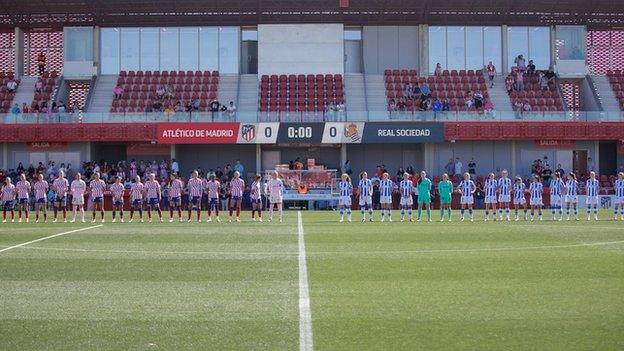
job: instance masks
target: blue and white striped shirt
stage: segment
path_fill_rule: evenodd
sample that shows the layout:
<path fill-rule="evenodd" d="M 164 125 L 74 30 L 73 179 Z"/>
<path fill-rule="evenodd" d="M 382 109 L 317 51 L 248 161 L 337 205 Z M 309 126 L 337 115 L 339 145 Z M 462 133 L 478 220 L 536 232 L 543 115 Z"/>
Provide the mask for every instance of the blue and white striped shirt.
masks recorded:
<path fill-rule="evenodd" d="M 586 182 L 586 192 L 587 196 L 593 197 L 598 196 L 599 188 L 599 181 L 596 179 L 588 179 Z"/>
<path fill-rule="evenodd" d="M 542 199 L 543 189 L 543 184 L 538 182 L 532 182 L 530 185 L 529 190 L 531 194 L 531 199 L 536 200 L 540 200 Z"/>
<path fill-rule="evenodd" d="M 512 186 L 512 182 L 510 178 L 500 178 L 498 181 L 498 186 L 500 191 L 500 195 L 505 196 L 510 195 L 511 188 Z"/>
<path fill-rule="evenodd" d="M 462 180 L 459 185 L 460 188 L 462 192 L 462 196 L 473 196 L 472 191 L 477 188 L 472 180 Z"/>
<path fill-rule="evenodd" d="M 615 182 L 614 187 L 615 185 L 615 191 L 616 197 L 624 198 L 624 180 L 620 179 L 617 179 Z"/>
<path fill-rule="evenodd" d="M 401 196 L 405 198 L 406 198 L 410 197 L 413 191 L 413 184 L 411 180 L 403 180 L 400 182 L 400 186 Z"/>
<path fill-rule="evenodd" d="M 393 186 L 394 188 L 393 181 L 389 179 L 383 180 L 385 179 L 381 179 L 379 184 L 380 196 L 385 197 L 392 196 Z"/>
<path fill-rule="evenodd" d="M 346 181 L 342 180 L 344 181 L 340 181 L 338 186 L 341 198 L 342 197 L 350 197 L 350 196 L 352 192 L 353 186 L 350 182 Z"/>
<path fill-rule="evenodd" d="M 524 199 L 525 197 L 525 191 L 526 187 L 524 183 L 515 183 L 513 187 L 514 191 L 514 199 L 519 200 Z"/>
<path fill-rule="evenodd" d="M 557 196 L 561 196 L 563 190 L 564 184 L 563 180 L 559 179 L 552 179 L 550 182 L 550 191 L 551 195 Z"/>
<path fill-rule="evenodd" d="M 370 179 L 361 179 L 358 186 L 360 194 L 361 197 L 365 197 L 372 196 L 372 183 Z"/>
<path fill-rule="evenodd" d="M 485 182 L 485 196 L 488 197 L 492 197 L 496 196 L 496 191 L 498 186 L 498 182 L 494 179 L 487 179 Z"/>
<path fill-rule="evenodd" d="M 578 181 L 571 179 L 573 180 L 568 180 L 566 183 L 566 195 L 569 196 L 577 196 L 578 192 L 577 193 Z"/>

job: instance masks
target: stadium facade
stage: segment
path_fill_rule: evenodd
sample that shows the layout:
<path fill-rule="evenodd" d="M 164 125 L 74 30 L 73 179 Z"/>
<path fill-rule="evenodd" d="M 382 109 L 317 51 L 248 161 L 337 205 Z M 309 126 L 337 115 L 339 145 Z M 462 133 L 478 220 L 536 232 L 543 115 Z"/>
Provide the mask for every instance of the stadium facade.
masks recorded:
<path fill-rule="evenodd" d="M 10 5 L 0 20 L 0 69 L 3 81 L 0 165 L 7 170 L 18 164 L 52 161 L 77 164 L 88 160 L 177 159 L 184 173 L 199 165 L 210 168 L 240 159 L 250 175 L 296 159 L 316 158 L 316 163 L 338 170 L 349 159 L 355 172 L 383 164 L 390 170 L 411 166 L 440 175 L 450 160 L 477 160 L 477 175 L 504 168 L 526 177 L 534 160 L 547 158 L 552 165 L 586 174 L 590 168 L 609 176 L 624 167 L 624 28 L 624 14 L 617 1 L 561 1 L 532 4 L 509 2 L 476 4 L 463 2 L 359 1 L 166 1 L 63 1 L 46 1 Z M 408 99 L 404 105 L 405 85 L 428 84 L 432 99 L 449 100 L 449 111 L 420 111 L 420 99 Z M 537 73 L 525 77 L 525 87 L 508 92 L 505 80 L 516 68 L 518 54 L 534 62 Z M 197 103 L 190 111 L 159 112 L 153 106 L 159 85 L 172 86 L 172 98 L 163 104 Z M 464 105 L 464 94 L 479 90 L 495 107 L 489 111 Z M 77 107 L 72 112 L 34 112 L 44 102 Z M 4 88 L 12 76 L 21 81 L 13 93 Z M 497 68 L 492 86 L 485 68 L 490 62 Z M 541 86 L 539 71 L 551 74 L 545 86 Z M 210 108 L 215 98 L 225 106 L 223 111 Z M 12 111 L 13 106 L 26 104 L 29 113 Z M 532 108 L 517 111 L 515 103 L 528 103 Z M 117 99 L 112 95 L 116 86 L 122 89 Z M 231 100 L 237 111 L 226 109 Z M 388 106 L 401 101 L 401 108 Z"/>

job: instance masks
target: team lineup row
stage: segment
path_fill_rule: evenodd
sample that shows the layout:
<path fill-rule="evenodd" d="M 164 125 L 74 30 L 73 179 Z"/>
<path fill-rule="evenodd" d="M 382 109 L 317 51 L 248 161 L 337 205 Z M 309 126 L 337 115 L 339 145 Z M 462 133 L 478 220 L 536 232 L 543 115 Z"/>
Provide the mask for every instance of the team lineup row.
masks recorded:
<path fill-rule="evenodd" d="M 29 220 L 30 195 L 34 192 L 36 220 L 47 221 L 47 192 L 51 189 L 55 192 L 53 221 L 57 221 L 58 212 L 63 212 L 63 221 L 67 221 L 67 199 L 70 194 L 72 199 L 70 209 L 74 212 L 73 223 L 79 212 L 84 223 L 85 195 L 89 196 L 93 205 L 92 222 L 95 222 L 97 211 L 104 222 L 104 193 L 107 188 L 111 192 L 113 207 L 113 222 L 118 218 L 123 222 L 125 188 L 119 177 L 109 187 L 96 172 L 88 186 L 79 172 L 71 183 L 60 173 L 50 186 L 41 173 L 32 187 L 23 173 L 14 186 L 10 178 L 6 179 L 1 190 L 3 206 L 3 222 L 7 222 L 7 211 L 11 216 L 11 221 L 15 220 L 14 203 L 18 204 L 18 221 Z M 524 218 L 528 220 L 527 191 L 530 196 L 528 203 L 532 220 L 537 210 L 538 219 L 542 220 L 543 198 L 544 188 L 538 176 L 534 176 L 527 188 L 521 177 L 509 178 L 507 170 L 503 170 L 498 178 L 491 172 L 484 184 L 485 196 L 485 220 L 511 220 L 511 206 L 513 205 L 516 221 L 520 218 L 520 208 L 524 213 Z M 431 222 L 431 208 L 433 184 L 424 170 L 415 185 L 407 172 L 396 185 L 385 172 L 379 182 L 381 221 L 392 221 L 392 195 L 397 191 L 400 195 L 400 207 L 401 221 L 408 219 L 413 222 L 413 194 L 417 195 L 417 221 L 421 220 L 422 210 L 426 210 L 427 220 Z M 201 222 L 201 201 L 204 194 L 208 197 L 208 221 L 219 220 L 219 198 L 220 182 L 212 175 L 205 179 L 200 178 L 197 171 L 193 171 L 187 185 L 189 202 L 187 221 L 192 221 L 192 211 L 196 212 L 196 220 Z M 159 221 L 164 221 L 160 205 L 162 198 L 161 186 L 154 174 L 150 174 L 144 184 L 138 176 L 130 187 L 130 222 L 134 217 L 134 213 L 138 212 L 139 220 L 143 222 L 143 206 L 147 209 L 148 221 L 152 222 L 152 211 L 156 211 Z M 446 217 L 451 220 L 452 193 L 455 189 L 460 195 L 460 220 L 464 221 L 466 211 L 470 220 L 474 220 L 473 203 L 477 187 L 466 172 L 456 189 L 445 173 L 437 186 L 441 212 L 441 222 Z M 568 221 L 572 210 L 578 221 L 578 182 L 574 173 L 569 173 L 564 180 L 561 174 L 555 173 L 550 183 L 550 208 L 553 220 L 562 220 L 564 205 Z M 362 172 L 356 190 L 358 195 L 362 222 L 374 220 L 372 203 L 373 183 L 366 172 Z M 272 172 L 265 189 L 269 202 L 269 220 L 272 220 L 274 207 L 279 210 L 279 220 L 283 221 L 283 200 L 284 186 L 277 172 Z M 340 221 L 352 221 L 351 196 L 355 189 L 348 174 L 343 174 L 338 184 Z M 240 221 L 241 205 L 245 184 L 237 171 L 227 189 L 229 196 L 229 220 Z M 174 212 L 182 222 L 182 197 L 185 192 L 185 184 L 174 174 L 167 185 L 169 203 L 170 221 L 174 221 Z M 598 209 L 600 185 L 595 172 L 591 172 L 586 184 L 588 221 L 593 211 L 594 219 L 598 220 Z M 250 186 L 250 195 L 252 206 L 252 220 L 262 221 L 262 202 L 263 186 L 259 174 Z M 624 173 L 619 173 L 615 185 L 614 219 L 619 215 L 624 221 Z"/>
<path fill-rule="evenodd" d="M 543 219 L 542 210 L 544 206 L 543 196 L 544 188 L 539 176 L 533 176 L 528 188 L 521 177 L 509 178 L 507 170 L 502 170 L 499 178 L 493 173 L 489 174 L 484 184 L 485 196 L 485 220 L 511 220 L 511 205 L 513 205 L 516 222 L 520 218 L 519 209 L 523 210 L 525 219 L 529 219 L 526 196 L 527 189 L 529 194 L 530 217 L 532 221 L 537 210 L 539 221 Z M 426 209 L 427 221 L 431 221 L 431 196 L 433 185 L 426 172 L 422 170 L 417 185 L 412 182 L 408 173 L 403 174 L 402 180 L 397 184 L 392 181 L 387 172 L 383 174 L 379 184 L 381 211 L 380 209 L 381 221 L 392 221 L 392 193 L 398 190 L 400 194 L 400 221 L 413 220 L 413 194 L 417 194 L 417 221 L 421 220 L 422 210 Z M 463 179 L 455 189 L 448 175 L 444 174 L 437 186 L 441 215 L 440 221 L 444 221 L 445 213 L 450 222 L 452 195 L 454 189 L 460 194 L 460 220 L 464 221 L 466 211 L 470 220 L 474 221 L 474 195 L 477 189 L 469 173 L 463 173 Z M 570 220 L 570 210 L 574 212 L 574 218 L 578 220 L 579 183 L 574 173 L 569 173 L 564 180 L 557 171 L 550 182 L 550 208 L 553 220 L 562 220 L 564 204 L 567 220 Z M 366 172 L 361 172 L 357 189 L 362 223 L 367 220 L 373 221 L 373 210 L 372 205 L 373 183 Z M 351 197 L 353 187 L 349 174 L 343 174 L 338 185 L 339 192 L 340 222 L 344 221 L 345 213 L 348 221 L 352 222 Z M 598 211 L 600 184 L 594 171 L 586 183 L 586 200 L 588 220 L 590 220 L 593 211 L 594 219 L 598 221 Z M 615 183 L 616 198 L 613 218 L 617 219 L 619 209 L 620 218 L 624 221 L 624 173 L 620 172 Z"/>

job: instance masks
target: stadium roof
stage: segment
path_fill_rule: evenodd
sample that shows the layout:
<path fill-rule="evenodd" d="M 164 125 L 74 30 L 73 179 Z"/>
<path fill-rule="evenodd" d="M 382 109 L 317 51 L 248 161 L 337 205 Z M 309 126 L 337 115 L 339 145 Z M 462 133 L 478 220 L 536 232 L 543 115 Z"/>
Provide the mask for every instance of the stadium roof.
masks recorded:
<path fill-rule="evenodd" d="M 20 27 L 27 28 L 89 25 L 110 26 L 254 25 L 262 23 L 343 23 L 347 25 L 413 25 L 425 23 L 432 25 L 538 25 L 561 24 L 585 24 L 591 26 L 624 26 L 624 7 L 621 0 L 541 0 L 529 1 L 507 0 L 329 0 L 131 0 L 0 0 L 0 7 L 4 10 L 0 17 L 0 26 L 6 28 Z"/>

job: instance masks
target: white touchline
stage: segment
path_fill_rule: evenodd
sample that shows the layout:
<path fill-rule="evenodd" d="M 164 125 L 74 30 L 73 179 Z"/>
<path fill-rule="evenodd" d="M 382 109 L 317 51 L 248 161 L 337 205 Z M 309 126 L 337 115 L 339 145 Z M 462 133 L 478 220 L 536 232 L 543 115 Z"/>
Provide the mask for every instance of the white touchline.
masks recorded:
<path fill-rule="evenodd" d="M 69 234 L 88 230 L 96 228 L 103 226 L 102 224 L 98 225 L 77 229 L 60 233 L 41 238 L 33 240 L 16 245 L 10 246 L 3 249 L 0 249 L 0 253 L 11 250 L 17 248 L 23 247 L 27 245 L 42 241 L 61 236 Z"/>
<path fill-rule="evenodd" d="M 309 351 L 313 350 L 312 323 L 310 304 L 309 289 L 305 247 L 304 232 L 301 212 L 298 210 L 298 228 L 299 272 L 299 307 L 300 351 Z"/>

